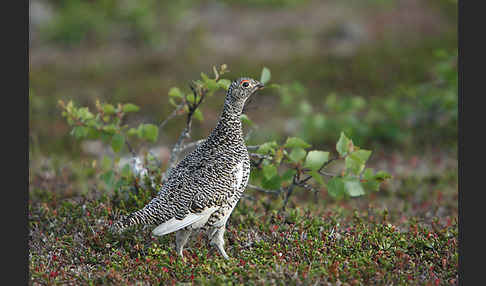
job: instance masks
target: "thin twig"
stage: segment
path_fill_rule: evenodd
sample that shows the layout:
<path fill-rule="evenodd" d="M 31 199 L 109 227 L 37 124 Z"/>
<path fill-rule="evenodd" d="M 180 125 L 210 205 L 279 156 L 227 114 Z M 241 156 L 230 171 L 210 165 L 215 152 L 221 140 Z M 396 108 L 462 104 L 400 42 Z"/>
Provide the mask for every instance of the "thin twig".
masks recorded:
<path fill-rule="evenodd" d="M 254 168 L 259 168 L 265 158 L 259 158 L 258 162 L 251 160 L 250 162 L 251 166 L 256 167 Z"/>
<path fill-rule="evenodd" d="M 167 118 L 159 124 L 159 129 L 163 129 L 163 128 L 168 122 L 168 121 L 177 116 L 179 112 L 184 106 L 184 104 L 179 104 Z"/>
<path fill-rule="evenodd" d="M 279 195 L 282 191 L 282 189 L 276 190 L 269 190 L 250 184 L 248 184 L 247 187 L 251 189 L 265 193 L 273 194 L 275 195 Z"/>
<path fill-rule="evenodd" d="M 246 194 L 242 194 L 241 197 L 243 199 L 247 199 L 252 201 L 256 201 L 256 199 L 252 196 Z"/>
<path fill-rule="evenodd" d="M 137 155 L 135 151 L 133 149 L 129 143 L 128 140 L 125 139 L 125 143 L 130 153 L 131 153 L 133 157 L 136 157 Z"/>
<path fill-rule="evenodd" d="M 293 182 L 287 189 L 287 194 L 285 198 L 284 204 L 283 205 L 282 210 L 285 210 L 290 197 L 291 196 L 295 186 L 296 186 L 295 182 Z"/>
<path fill-rule="evenodd" d="M 202 139 L 192 142 L 186 144 L 181 147 L 181 151 L 183 151 L 193 147 L 197 146 L 205 141 L 205 139 Z"/>
<path fill-rule="evenodd" d="M 319 174 L 333 177 L 337 175 L 330 173 L 328 173 L 323 171 L 323 168 L 327 166 L 332 162 L 338 159 L 339 158 L 332 158 L 324 163 L 317 171 Z M 308 180 L 312 178 L 312 176 L 310 175 L 308 176 L 299 182 L 304 183 L 308 181 Z"/>
<path fill-rule="evenodd" d="M 272 157 L 268 155 L 266 155 L 255 153 L 249 153 L 250 157 L 255 157 L 259 159 L 269 159 L 269 161 Z"/>
<path fill-rule="evenodd" d="M 252 146 L 247 146 L 247 150 L 250 151 L 254 151 L 259 150 L 257 149 L 261 146 L 259 145 L 254 145 Z"/>

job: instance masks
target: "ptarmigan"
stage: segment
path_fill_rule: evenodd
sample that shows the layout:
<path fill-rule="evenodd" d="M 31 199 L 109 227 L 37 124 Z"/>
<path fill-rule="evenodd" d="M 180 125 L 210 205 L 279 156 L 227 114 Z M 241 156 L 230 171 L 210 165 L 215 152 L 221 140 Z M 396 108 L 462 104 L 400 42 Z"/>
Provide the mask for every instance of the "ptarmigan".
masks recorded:
<path fill-rule="evenodd" d="M 247 185 L 250 173 L 250 164 L 249 155 L 244 142 L 240 117 L 246 100 L 259 89 L 263 88 L 263 84 L 251 78 L 239 78 L 231 83 L 226 94 L 224 107 L 216 127 L 212 131 L 206 140 L 200 144 L 171 170 L 164 185 L 158 195 L 154 198 L 143 208 L 121 219 L 113 225 L 112 230 L 120 232 L 127 227 L 137 224 L 154 224 L 159 225 L 151 232 L 157 237 L 177 231 L 176 236 L 176 251 L 182 257 L 182 251 L 193 229 L 201 229 L 207 231 L 210 244 L 216 247 L 225 259 L 229 258 L 224 249 L 224 236 L 226 222 L 245 189 Z"/>

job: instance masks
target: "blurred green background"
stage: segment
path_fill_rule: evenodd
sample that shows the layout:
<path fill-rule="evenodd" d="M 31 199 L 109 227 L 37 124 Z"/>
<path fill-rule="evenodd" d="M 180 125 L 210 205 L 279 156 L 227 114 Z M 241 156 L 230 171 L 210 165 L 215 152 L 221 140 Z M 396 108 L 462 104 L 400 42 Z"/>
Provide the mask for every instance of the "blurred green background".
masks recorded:
<path fill-rule="evenodd" d="M 346 132 L 358 146 L 376 151 L 372 158 L 376 162 L 390 154 L 400 154 L 406 157 L 421 158 L 430 155 L 457 162 L 457 1 L 381 0 L 316 1 L 308 0 L 227 0 L 221 1 L 89 0 L 30 0 L 29 138 L 30 168 L 43 160 L 61 157 L 71 160 L 92 156 L 101 150 L 99 145 L 78 143 L 73 139 L 57 105 L 58 100 L 73 100 L 78 104 L 93 107 L 96 99 L 112 103 L 131 102 L 140 106 L 142 111 L 127 119 L 134 125 L 142 122 L 158 124 L 172 111 L 167 94 L 170 87 L 177 86 L 189 90 L 188 81 L 199 78 L 200 72 L 211 73 L 212 65 L 228 64 L 231 73 L 224 77 L 252 76 L 258 79 L 263 66 L 272 71 L 272 82 L 283 85 L 281 92 L 266 90 L 251 101 L 247 114 L 257 125 L 249 143 L 256 144 L 275 139 L 281 141 L 287 136 L 300 136 L 318 148 L 333 151 L 341 130 Z M 195 122 L 192 138 L 198 139 L 206 136 L 215 124 L 223 102 L 222 94 L 208 100 L 202 107 L 206 120 Z M 161 133 L 156 146 L 172 146 L 184 125 L 183 120 L 172 120 Z"/>

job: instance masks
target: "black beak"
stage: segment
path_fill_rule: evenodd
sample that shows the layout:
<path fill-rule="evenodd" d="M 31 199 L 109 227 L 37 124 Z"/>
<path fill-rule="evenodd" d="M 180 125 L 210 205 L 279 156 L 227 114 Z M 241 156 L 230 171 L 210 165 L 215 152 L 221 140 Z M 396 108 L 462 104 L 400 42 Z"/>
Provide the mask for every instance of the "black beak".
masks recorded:
<path fill-rule="evenodd" d="M 258 90 L 259 90 L 264 88 L 264 84 L 263 83 L 259 83 L 255 86 L 257 91 Z"/>

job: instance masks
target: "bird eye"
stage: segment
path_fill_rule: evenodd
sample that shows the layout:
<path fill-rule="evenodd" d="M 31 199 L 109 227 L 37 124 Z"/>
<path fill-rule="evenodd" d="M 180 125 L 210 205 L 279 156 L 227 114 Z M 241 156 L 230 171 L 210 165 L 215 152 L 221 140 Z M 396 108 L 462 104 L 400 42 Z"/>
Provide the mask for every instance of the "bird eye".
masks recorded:
<path fill-rule="evenodd" d="M 244 81 L 242 84 L 243 87 L 248 87 L 249 86 L 249 82 L 248 81 Z"/>

